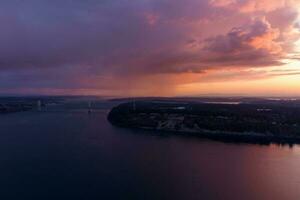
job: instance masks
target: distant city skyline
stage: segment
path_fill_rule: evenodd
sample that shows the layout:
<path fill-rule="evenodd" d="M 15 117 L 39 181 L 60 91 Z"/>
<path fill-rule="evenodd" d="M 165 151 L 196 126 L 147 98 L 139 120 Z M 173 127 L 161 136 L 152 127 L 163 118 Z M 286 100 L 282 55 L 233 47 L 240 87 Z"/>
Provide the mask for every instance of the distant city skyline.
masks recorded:
<path fill-rule="evenodd" d="M 140 96 L 253 96 L 300 97 L 300 1 L 296 0 L 116 0 L 109 1 L 82 0 L 47 0 L 35 1 L 2 0 L 0 4 L 0 95 L 89 95 L 122 97 Z"/>

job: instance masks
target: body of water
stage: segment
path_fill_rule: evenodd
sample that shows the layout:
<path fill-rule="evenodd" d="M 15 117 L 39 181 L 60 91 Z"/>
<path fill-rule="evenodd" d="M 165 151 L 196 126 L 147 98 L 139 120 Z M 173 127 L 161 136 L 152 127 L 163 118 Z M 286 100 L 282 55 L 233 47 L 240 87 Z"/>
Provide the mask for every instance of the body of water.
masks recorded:
<path fill-rule="evenodd" d="M 70 107 L 50 108 L 40 112 L 35 111 L 9 114 L 0 116 L 0 198 L 5 200 L 14 199 L 22 200 L 27 199 L 82 199 L 86 200 L 97 199 L 183 199 L 226 200 L 276 200 L 283 199 L 300 200 L 300 149 L 297 145 L 293 147 L 272 145 L 266 146 L 243 144 L 230 144 L 202 139 L 173 136 L 158 136 L 153 132 L 122 129 L 111 126 L 105 119 L 110 107 L 103 104 L 96 109 L 89 116 L 86 109 Z"/>

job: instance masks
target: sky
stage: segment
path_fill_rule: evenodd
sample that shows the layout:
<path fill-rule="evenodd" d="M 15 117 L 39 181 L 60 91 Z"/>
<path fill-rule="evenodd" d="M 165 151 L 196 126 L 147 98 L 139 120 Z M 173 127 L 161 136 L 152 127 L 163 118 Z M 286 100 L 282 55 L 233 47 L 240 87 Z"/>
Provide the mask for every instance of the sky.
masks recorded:
<path fill-rule="evenodd" d="M 233 96 L 300 96 L 300 0 L 25 0 L 0 0 L 0 94 L 37 95 L 91 95 L 114 96 L 212 96 L 216 95 Z"/>

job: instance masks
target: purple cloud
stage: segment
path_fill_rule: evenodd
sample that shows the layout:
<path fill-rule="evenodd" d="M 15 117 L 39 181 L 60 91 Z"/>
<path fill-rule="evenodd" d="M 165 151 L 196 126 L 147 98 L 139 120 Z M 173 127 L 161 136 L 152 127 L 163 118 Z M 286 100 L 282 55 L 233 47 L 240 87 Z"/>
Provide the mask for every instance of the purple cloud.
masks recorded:
<path fill-rule="evenodd" d="M 60 1 L 36 0 L 21 1 L 13 0 L 5 0 L 0 2 L 0 23 L 1 27 L 0 38 L 0 92 L 9 89 L 16 91 L 20 88 L 53 89 L 78 89 L 120 90 L 137 87 L 130 83 L 135 80 L 139 84 L 144 85 L 143 80 L 152 80 L 158 76 L 167 79 L 173 75 L 186 73 L 199 74 L 207 73 L 210 69 L 229 67 L 264 67 L 282 64 L 282 59 L 289 53 L 293 52 L 294 42 L 298 39 L 298 34 L 294 32 L 295 24 L 298 13 L 291 5 L 277 3 L 272 8 L 268 7 L 267 0 L 254 2 L 258 5 L 258 10 L 253 9 L 251 1 L 171 0 L 119 0 L 109 1 L 85 0 L 87 1 L 73 0 Z M 166 80 L 171 89 L 176 83 Z M 232 12 L 233 7 L 241 12 Z"/>

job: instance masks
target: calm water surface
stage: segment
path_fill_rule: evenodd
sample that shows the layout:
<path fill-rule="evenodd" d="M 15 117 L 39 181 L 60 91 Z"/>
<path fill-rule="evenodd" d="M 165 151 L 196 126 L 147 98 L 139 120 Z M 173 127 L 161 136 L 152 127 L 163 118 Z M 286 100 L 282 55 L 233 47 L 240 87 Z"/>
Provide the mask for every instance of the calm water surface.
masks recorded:
<path fill-rule="evenodd" d="M 163 137 L 141 131 L 134 131 L 112 127 L 105 119 L 109 107 L 101 106 L 89 116 L 85 109 L 64 108 L 55 108 L 40 112 L 25 112 L 0 116 L 0 199 L 86 199 L 172 199 L 253 200 L 276 200 L 283 199 L 300 200 L 300 149 L 297 145 L 292 148 L 273 145 L 269 146 L 228 144 L 201 139 L 179 137 L 177 136 Z"/>

